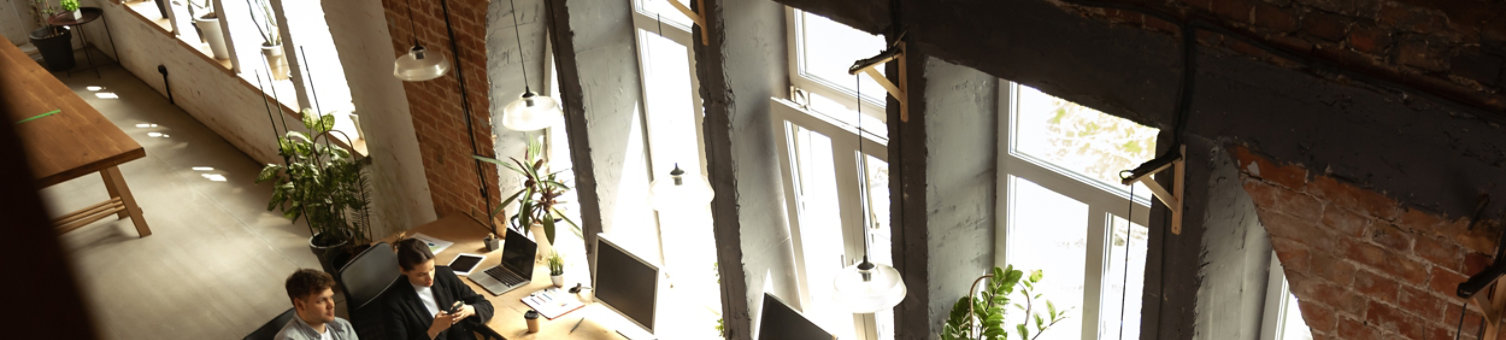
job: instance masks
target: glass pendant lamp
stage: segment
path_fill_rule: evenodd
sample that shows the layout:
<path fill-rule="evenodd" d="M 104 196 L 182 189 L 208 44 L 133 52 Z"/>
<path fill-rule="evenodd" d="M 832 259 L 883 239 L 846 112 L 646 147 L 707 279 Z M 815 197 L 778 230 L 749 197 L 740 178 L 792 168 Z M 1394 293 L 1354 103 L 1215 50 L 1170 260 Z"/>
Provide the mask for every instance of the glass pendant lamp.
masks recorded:
<path fill-rule="evenodd" d="M 670 173 L 670 177 L 658 179 L 651 183 L 650 192 L 650 202 L 657 211 L 663 211 L 695 206 L 702 206 L 710 202 L 714 197 L 714 192 L 709 183 L 703 176 L 696 175 L 687 177 L 682 169 L 676 164 L 674 169 Z"/>
<path fill-rule="evenodd" d="M 835 275 L 833 282 L 834 296 L 841 306 L 853 313 L 862 314 L 874 313 L 892 308 L 904 299 L 908 291 L 899 272 L 892 266 L 870 262 L 868 258 L 868 225 L 866 212 L 860 212 L 861 216 L 864 253 L 862 262 L 844 268 Z M 861 156 L 863 142 L 862 131 L 860 122 L 862 118 L 861 112 L 862 102 L 858 94 L 858 116 L 854 123 L 859 126 L 857 130 L 859 152 Z"/>
<path fill-rule="evenodd" d="M 410 32 L 413 37 L 413 45 L 407 53 L 397 58 L 394 62 L 394 77 L 403 81 L 426 81 L 440 77 L 447 73 L 451 67 L 450 62 L 441 55 L 428 55 L 424 47 L 418 43 L 416 27 L 412 19 L 411 0 L 408 3 L 408 12 L 410 19 Z"/>
<path fill-rule="evenodd" d="M 517 131 L 534 131 L 563 123 L 563 113 L 557 102 L 552 98 L 534 93 L 529 87 L 524 58 L 525 53 L 522 47 L 515 2 L 510 0 L 513 11 L 514 30 L 519 54 L 520 68 L 523 72 L 525 91 L 520 97 L 507 105 L 503 110 L 502 121 L 504 127 Z"/>

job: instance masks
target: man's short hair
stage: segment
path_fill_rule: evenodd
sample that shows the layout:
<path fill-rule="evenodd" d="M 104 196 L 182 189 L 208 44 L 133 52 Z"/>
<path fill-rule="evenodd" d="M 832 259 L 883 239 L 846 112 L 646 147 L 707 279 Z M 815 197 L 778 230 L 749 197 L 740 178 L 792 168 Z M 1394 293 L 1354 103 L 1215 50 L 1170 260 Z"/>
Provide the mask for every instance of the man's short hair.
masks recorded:
<path fill-rule="evenodd" d="M 435 257 L 425 242 L 421 240 L 413 238 L 408 238 L 397 242 L 393 247 L 396 249 L 398 262 L 400 266 L 403 270 L 411 270 L 416 266 Z"/>
<path fill-rule="evenodd" d="M 331 275 L 319 270 L 303 268 L 296 271 L 286 279 L 285 288 L 290 299 L 304 298 L 313 294 L 321 293 L 326 289 L 330 289 L 335 285 L 335 281 Z"/>

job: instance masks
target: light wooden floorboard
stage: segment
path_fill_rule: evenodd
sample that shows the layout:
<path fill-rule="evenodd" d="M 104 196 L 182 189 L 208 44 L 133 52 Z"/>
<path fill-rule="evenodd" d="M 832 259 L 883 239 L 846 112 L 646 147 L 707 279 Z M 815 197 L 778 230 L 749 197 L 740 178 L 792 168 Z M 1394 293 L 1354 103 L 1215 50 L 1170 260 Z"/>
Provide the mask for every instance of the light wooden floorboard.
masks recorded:
<path fill-rule="evenodd" d="M 116 66 L 106 66 L 100 79 L 90 70 L 56 75 L 147 149 L 147 157 L 120 166 L 154 234 L 140 239 L 128 220 L 108 219 L 61 236 L 90 305 L 86 307 L 105 339 L 239 339 L 290 306 L 281 282 L 296 268 L 318 268 L 317 261 L 307 248 L 308 231 L 303 224 L 293 224 L 278 214 L 265 209 L 271 186 L 254 184 L 259 165 L 141 81 Z M 79 178 L 45 189 L 42 194 L 53 217 L 107 198 L 101 177 L 96 174 Z M 85 87 L 102 86 L 101 92 L 113 92 L 119 99 L 101 98 Z M 197 171 L 193 167 L 212 167 L 212 171 Z M 267 132 L 267 143 L 273 143 L 271 130 Z"/>

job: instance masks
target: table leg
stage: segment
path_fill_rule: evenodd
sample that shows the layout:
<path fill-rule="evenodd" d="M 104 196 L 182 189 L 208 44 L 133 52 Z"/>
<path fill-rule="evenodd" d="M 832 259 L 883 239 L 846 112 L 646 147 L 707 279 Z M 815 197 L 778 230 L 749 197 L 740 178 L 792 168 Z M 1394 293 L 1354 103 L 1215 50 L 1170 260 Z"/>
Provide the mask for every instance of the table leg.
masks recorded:
<path fill-rule="evenodd" d="M 111 198 L 120 197 L 119 191 L 117 189 L 109 176 L 105 174 L 105 172 L 101 171 L 100 174 L 102 177 L 109 197 Z M 124 219 L 128 217 L 126 210 L 119 211 L 117 214 L 118 219 Z"/>
<path fill-rule="evenodd" d="M 77 28 L 84 52 L 86 55 L 86 59 L 88 62 L 90 67 L 94 69 L 97 78 L 102 78 L 97 66 L 92 60 L 92 55 L 89 51 L 91 47 L 87 39 L 86 33 L 84 35 L 83 25 L 75 25 Z"/>
<path fill-rule="evenodd" d="M 117 191 L 125 209 L 125 213 L 130 217 L 141 238 L 151 235 L 151 231 L 145 221 L 141 209 L 137 204 L 117 166 L 112 166 L 101 171 L 107 183 L 107 188 L 112 187 Z"/>
<path fill-rule="evenodd" d="M 112 31 L 109 27 L 108 19 L 102 13 L 101 18 L 104 25 L 112 48 L 113 56 L 114 60 L 117 65 L 121 65 L 119 58 L 118 50 L 113 39 L 113 35 Z"/>

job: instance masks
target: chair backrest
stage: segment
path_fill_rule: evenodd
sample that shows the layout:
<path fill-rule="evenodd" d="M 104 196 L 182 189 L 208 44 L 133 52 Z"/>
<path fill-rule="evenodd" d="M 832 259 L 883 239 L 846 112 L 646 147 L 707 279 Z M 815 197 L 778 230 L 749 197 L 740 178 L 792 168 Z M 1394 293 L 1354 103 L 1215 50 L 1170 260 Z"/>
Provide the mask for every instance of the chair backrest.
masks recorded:
<path fill-rule="evenodd" d="M 346 294 L 348 309 L 353 311 L 366 306 L 380 296 L 383 291 L 401 276 L 395 253 L 389 243 L 383 242 L 374 245 L 364 251 L 351 260 L 339 271 L 338 276 Z"/>
<path fill-rule="evenodd" d="M 244 337 L 244 340 L 272 340 L 283 327 L 296 316 L 295 310 L 290 308 L 274 318 L 256 330 Z"/>

